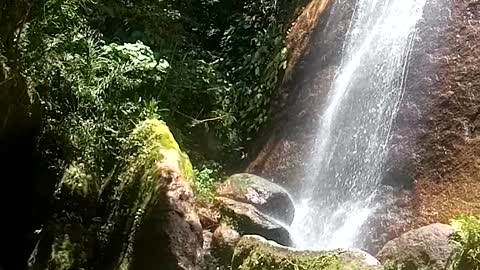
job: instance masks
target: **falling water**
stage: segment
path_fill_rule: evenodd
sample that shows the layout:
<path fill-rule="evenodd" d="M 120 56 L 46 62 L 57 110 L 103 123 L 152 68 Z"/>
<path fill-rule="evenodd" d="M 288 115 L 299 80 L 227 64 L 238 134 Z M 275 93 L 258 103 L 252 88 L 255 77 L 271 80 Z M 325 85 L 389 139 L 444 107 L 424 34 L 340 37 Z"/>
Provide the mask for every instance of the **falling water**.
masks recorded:
<path fill-rule="evenodd" d="M 392 123 L 403 94 L 409 56 L 415 34 L 416 23 L 420 20 L 426 0 L 358 0 L 346 39 L 342 61 L 319 119 L 319 125 L 315 135 L 316 140 L 309 160 L 306 166 L 301 198 L 296 201 L 296 216 L 290 229 L 296 245 L 301 248 L 318 249 L 322 248 L 355 247 L 360 239 L 360 229 L 377 207 L 376 198 L 382 177 Z"/>

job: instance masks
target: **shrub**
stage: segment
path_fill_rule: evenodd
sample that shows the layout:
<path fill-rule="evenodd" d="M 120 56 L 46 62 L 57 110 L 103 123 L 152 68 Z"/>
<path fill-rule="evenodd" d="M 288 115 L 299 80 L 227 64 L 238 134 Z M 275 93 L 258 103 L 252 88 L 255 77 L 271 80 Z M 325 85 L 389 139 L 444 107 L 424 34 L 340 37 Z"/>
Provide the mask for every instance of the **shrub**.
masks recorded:
<path fill-rule="evenodd" d="M 451 221 L 451 225 L 455 228 L 456 232 L 452 239 L 452 241 L 457 245 L 456 251 L 452 258 L 451 269 L 467 269 L 476 270 L 480 269 L 480 216 L 462 216 Z"/>
<path fill-rule="evenodd" d="M 222 178 L 221 172 L 222 168 L 220 164 L 215 162 L 208 162 L 194 168 L 193 172 L 194 174 L 194 183 L 193 188 L 195 193 L 200 200 L 205 200 L 209 202 L 213 201 L 215 194 L 214 188 L 216 183 L 220 182 Z"/>

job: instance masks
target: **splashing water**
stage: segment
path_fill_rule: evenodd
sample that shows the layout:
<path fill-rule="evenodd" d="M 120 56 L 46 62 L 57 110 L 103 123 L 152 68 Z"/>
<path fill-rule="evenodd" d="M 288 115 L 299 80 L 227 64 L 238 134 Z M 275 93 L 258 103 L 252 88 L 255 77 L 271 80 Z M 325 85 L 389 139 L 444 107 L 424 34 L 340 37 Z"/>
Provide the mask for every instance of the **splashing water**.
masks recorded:
<path fill-rule="evenodd" d="M 312 249 L 355 247 L 360 240 L 360 229 L 377 207 L 375 199 L 382 177 L 392 123 L 403 95 L 409 54 L 414 40 L 416 24 L 420 20 L 426 0 L 358 0 L 343 51 L 343 58 L 321 115 L 314 145 L 307 163 L 301 189 L 301 198 L 296 201 L 296 216 L 290 228 L 296 247 Z"/>

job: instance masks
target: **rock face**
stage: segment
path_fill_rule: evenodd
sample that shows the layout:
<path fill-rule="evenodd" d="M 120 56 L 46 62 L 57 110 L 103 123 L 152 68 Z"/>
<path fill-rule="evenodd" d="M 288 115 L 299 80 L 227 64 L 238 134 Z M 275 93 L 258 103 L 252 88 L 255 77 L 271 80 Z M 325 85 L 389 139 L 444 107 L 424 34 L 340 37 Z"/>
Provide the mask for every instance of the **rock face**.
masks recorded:
<path fill-rule="evenodd" d="M 288 229 L 271 218 L 263 214 L 253 206 L 249 204 L 222 197 L 218 197 L 217 200 L 220 201 L 225 208 L 232 212 L 230 215 L 236 222 L 237 228 L 242 235 L 249 234 L 257 234 L 283 245 L 291 245 L 292 241 Z"/>
<path fill-rule="evenodd" d="M 155 138 L 162 143 L 162 149 L 157 149 L 156 158 L 157 162 L 153 169 L 155 171 L 153 180 L 157 180 L 157 199 L 152 202 L 140 231 L 139 237 L 135 246 L 134 269 L 158 269 L 158 265 L 163 265 L 162 269 L 189 269 L 200 269 L 202 262 L 202 248 L 203 244 L 202 229 L 198 216 L 195 209 L 193 194 L 189 181 L 192 176 L 192 168 L 187 156 L 182 152 L 165 124 L 155 120 L 150 122 L 145 122 L 139 129 L 140 137 L 143 128 L 147 131 L 142 139 Z"/>
<path fill-rule="evenodd" d="M 51 269 L 133 269 L 197 270 L 203 266 L 202 237 L 202 230 L 195 207 L 190 181 L 192 177 L 192 167 L 188 158 L 180 149 L 165 123 L 152 119 L 141 123 L 133 130 L 125 145 L 125 163 L 113 173 L 111 178 L 99 191 L 94 184 L 93 177 L 84 171 L 82 164 L 71 164 L 66 171 L 57 191 L 58 202 L 55 203 L 55 213 L 42 233 L 41 239 L 31 256 L 28 269 L 36 270 Z"/>
<path fill-rule="evenodd" d="M 295 208 L 292 200 L 288 192 L 282 187 L 276 184 L 258 176 L 250 174 L 243 173 L 230 176 L 222 186 L 218 190 L 219 197 L 225 197 L 239 202 L 251 204 L 261 212 L 266 215 L 270 216 L 286 224 L 291 224 L 293 220 L 295 212 Z"/>
<path fill-rule="evenodd" d="M 381 269 L 376 260 L 366 259 L 365 255 L 359 252 L 351 250 L 310 251 L 303 251 L 285 247 L 264 239 L 258 236 L 244 236 L 236 246 L 232 263 L 232 269 L 256 270 L 265 269 L 288 270 L 293 269 L 338 270 L 356 270 Z"/>
<path fill-rule="evenodd" d="M 448 260 L 454 251 L 455 246 L 449 241 L 449 237 L 455 232 L 452 227 L 444 224 L 436 223 L 410 231 L 393 240 L 389 241 L 379 252 L 376 257 L 383 261 L 392 261 L 403 265 L 404 269 L 408 270 L 421 269 L 430 269 L 435 270 L 446 269 Z"/>

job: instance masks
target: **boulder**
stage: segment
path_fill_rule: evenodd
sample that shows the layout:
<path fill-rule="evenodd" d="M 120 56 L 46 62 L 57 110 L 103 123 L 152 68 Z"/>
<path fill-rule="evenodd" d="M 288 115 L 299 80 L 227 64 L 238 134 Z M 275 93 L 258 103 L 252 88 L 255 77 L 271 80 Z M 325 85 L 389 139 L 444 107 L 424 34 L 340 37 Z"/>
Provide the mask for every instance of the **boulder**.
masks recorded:
<path fill-rule="evenodd" d="M 408 270 L 425 269 L 437 270 L 446 269 L 447 264 L 450 257 L 453 253 L 455 248 L 454 244 L 450 242 L 450 236 L 454 233 L 454 229 L 450 226 L 444 224 L 436 223 L 409 231 L 403 234 L 399 237 L 388 242 L 378 253 L 376 257 L 383 262 L 388 262 L 395 264 L 402 265 L 402 269 Z"/>
<path fill-rule="evenodd" d="M 217 199 L 222 205 L 226 209 L 227 215 L 231 217 L 235 222 L 236 228 L 242 235 L 249 234 L 254 234 L 259 235 L 283 245 L 291 245 L 292 241 L 289 232 L 287 228 L 270 217 L 265 215 L 262 213 L 252 205 L 227 198 L 221 197 L 217 197 Z"/>
<path fill-rule="evenodd" d="M 377 260 L 371 258 L 371 254 L 367 260 L 365 254 L 352 250 L 341 250 L 343 249 L 319 251 L 300 250 L 279 245 L 275 242 L 269 241 L 261 237 L 248 235 L 241 238 L 240 242 L 236 246 L 232 260 L 232 269 L 258 270 L 263 269 L 289 270 L 294 269 L 303 269 L 328 270 L 332 269 L 343 270 L 365 270 L 382 269 Z"/>
<path fill-rule="evenodd" d="M 202 230 L 197 213 L 190 181 L 193 174 L 189 159 L 180 149 L 165 123 L 151 119 L 140 123 L 129 136 L 124 146 L 125 160 L 106 182 L 98 189 L 94 178 L 81 162 L 72 163 L 65 172 L 56 192 L 53 215 L 45 225 L 40 238 L 28 262 L 28 269 L 153 269 L 178 270 L 191 270 L 202 269 L 203 263 L 202 240 Z"/>
<path fill-rule="evenodd" d="M 230 176 L 222 186 L 217 191 L 220 197 L 224 197 L 241 202 L 250 204 L 256 207 L 261 212 L 266 215 L 270 216 L 289 226 L 292 222 L 294 217 L 295 211 L 294 203 L 289 194 L 284 188 L 272 182 L 258 176 L 250 174 L 242 173 Z"/>
<path fill-rule="evenodd" d="M 163 122 L 156 120 L 142 122 L 133 132 L 132 136 L 146 148 L 139 155 L 149 152 L 148 159 L 143 162 L 151 176 L 146 176 L 144 181 L 153 181 L 155 184 L 151 194 L 153 198 L 148 202 L 148 209 L 143 222 L 139 229 L 139 235 L 135 244 L 135 253 L 133 269 L 155 270 L 162 264 L 162 269 L 175 270 L 186 270 L 201 269 L 203 265 L 203 233 L 199 218 L 197 214 L 193 192 L 191 186 L 193 172 L 189 159 L 180 149 L 169 129 Z M 149 168 L 150 163 L 154 166 Z"/>

